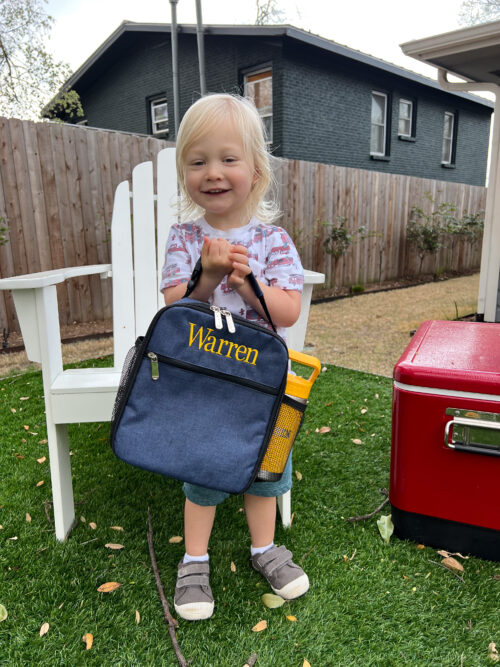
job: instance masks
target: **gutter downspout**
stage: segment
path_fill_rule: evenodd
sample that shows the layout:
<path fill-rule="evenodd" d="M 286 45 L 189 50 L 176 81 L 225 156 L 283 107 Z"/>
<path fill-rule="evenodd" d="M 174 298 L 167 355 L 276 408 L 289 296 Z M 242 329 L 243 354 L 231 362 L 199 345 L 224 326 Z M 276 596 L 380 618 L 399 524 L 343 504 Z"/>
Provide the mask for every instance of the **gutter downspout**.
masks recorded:
<path fill-rule="evenodd" d="M 169 0 L 171 7 L 171 34 L 172 56 L 173 93 L 174 107 L 174 118 L 175 138 L 176 140 L 180 120 L 179 115 L 179 82 L 178 59 L 178 51 L 177 36 L 178 32 L 177 25 L 176 7 L 178 0 Z"/>
<path fill-rule="evenodd" d="M 201 94 L 203 97 L 206 93 L 205 70 L 204 36 L 204 31 L 202 17 L 201 0 L 196 0 L 197 31 L 197 41 L 199 65 L 200 89 Z"/>
<path fill-rule="evenodd" d="M 483 236 L 477 312 L 484 315 L 484 322 L 500 322 L 500 86 L 494 83 L 468 82 L 450 82 L 447 77 L 448 71 L 438 67 L 438 81 L 441 87 L 449 92 L 460 91 L 487 91 L 495 94 L 495 103 L 491 150 L 490 167 L 485 210 L 485 219 Z"/>

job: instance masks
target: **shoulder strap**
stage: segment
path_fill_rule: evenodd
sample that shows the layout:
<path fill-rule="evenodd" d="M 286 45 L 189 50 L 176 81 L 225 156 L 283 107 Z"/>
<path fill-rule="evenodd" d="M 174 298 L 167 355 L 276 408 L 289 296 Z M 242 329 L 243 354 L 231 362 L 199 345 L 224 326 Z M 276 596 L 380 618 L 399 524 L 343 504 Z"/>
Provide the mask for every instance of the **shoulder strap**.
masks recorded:
<path fill-rule="evenodd" d="M 277 332 L 276 328 L 269 313 L 262 290 L 253 273 L 251 273 L 247 276 L 251 286 L 263 309 L 268 321 L 271 325 L 274 332 Z M 187 284 L 187 288 L 184 297 L 188 297 L 192 293 L 201 275 L 202 271 L 201 256 L 196 263 L 190 278 Z"/>

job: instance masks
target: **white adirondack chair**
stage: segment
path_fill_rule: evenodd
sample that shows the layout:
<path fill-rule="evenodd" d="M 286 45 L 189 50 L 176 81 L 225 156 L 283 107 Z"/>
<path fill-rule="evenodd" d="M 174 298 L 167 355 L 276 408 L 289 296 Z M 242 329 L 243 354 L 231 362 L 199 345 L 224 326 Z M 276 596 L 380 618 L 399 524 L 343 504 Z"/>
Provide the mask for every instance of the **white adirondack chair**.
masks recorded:
<path fill-rule="evenodd" d="M 112 264 L 97 265 L 54 270 L 0 280 L 0 289 L 11 290 L 28 358 L 41 364 L 43 380 L 56 538 L 63 541 L 69 534 L 75 518 L 67 424 L 110 420 L 122 366 L 127 352 L 138 336 L 144 334 L 155 312 L 164 305 L 163 296 L 159 291 L 165 244 L 170 226 L 176 221 L 172 205 L 177 195 L 177 182 L 175 166 L 175 148 L 166 148 L 158 154 L 156 196 L 154 190 L 152 162 L 143 162 L 133 169 L 131 194 L 128 181 L 123 182 L 116 188 L 111 228 Z M 63 369 L 56 285 L 70 278 L 98 273 L 103 278 L 113 277 L 114 368 Z M 297 351 L 303 348 L 313 284 L 324 282 L 323 274 L 307 271 L 300 320 L 288 331 L 288 344 Z M 288 527 L 291 517 L 290 492 L 277 499 L 283 524 Z M 155 234 L 155 199 L 158 224 Z"/>

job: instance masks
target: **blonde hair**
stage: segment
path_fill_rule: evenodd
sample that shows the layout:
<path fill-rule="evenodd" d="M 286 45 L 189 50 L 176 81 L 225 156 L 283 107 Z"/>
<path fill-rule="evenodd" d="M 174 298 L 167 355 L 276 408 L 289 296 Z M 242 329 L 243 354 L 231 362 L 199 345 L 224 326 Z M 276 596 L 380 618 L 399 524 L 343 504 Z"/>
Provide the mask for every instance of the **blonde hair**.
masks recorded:
<path fill-rule="evenodd" d="M 228 121 L 233 122 L 236 129 L 240 134 L 246 156 L 253 159 L 254 167 L 258 177 L 247 199 L 246 213 L 249 219 L 255 215 L 261 222 L 268 223 L 276 219 L 280 213 L 274 194 L 275 189 L 275 180 L 271 169 L 270 158 L 265 141 L 265 129 L 257 110 L 250 100 L 236 95 L 224 94 L 209 94 L 196 101 L 186 112 L 179 127 L 177 138 L 176 160 L 178 179 L 181 189 L 179 212 L 183 219 L 195 219 L 204 214 L 204 209 L 200 208 L 190 197 L 185 186 L 185 173 L 186 155 L 192 145 L 207 135 L 214 126 Z M 269 189 L 273 194 L 269 195 Z"/>

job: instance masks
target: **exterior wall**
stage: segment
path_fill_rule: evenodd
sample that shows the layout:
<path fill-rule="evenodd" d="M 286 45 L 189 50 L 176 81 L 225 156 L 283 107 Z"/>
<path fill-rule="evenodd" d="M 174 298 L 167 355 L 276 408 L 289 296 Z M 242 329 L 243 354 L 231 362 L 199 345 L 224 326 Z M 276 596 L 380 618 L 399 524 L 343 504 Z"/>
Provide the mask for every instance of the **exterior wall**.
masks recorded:
<path fill-rule="evenodd" d="M 467 100 L 345 59 L 334 55 L 323 55 L 320 59 L 310 48 L 291 45 L 284 48 L 283 67 L 284 126 L 283 147 L 277 154 L 293 159 L 300 159 L 406 175 L 483 185 L 485 180 L 491 110 L 474 104 Z M 370 155 L 371 94 L 373 90 L 389 94 L 391 115 L 390 152 L 388 158 L 374 159 Z M 444 111 L 456 112 L 458 117 L 458 134 L 455 168 L 446 168 L 441 165 Z M 416 141 L 406 141 L 398 139 L 398 114 L 400 97 L 416 101 Z"/>
<path fill-rule="evenodd" d="M 334 54 L 329 54 L 291 39 L 232 36 L 217 36 L 206 33 L 205 40 L 207 89 L 212 92 L 241 92 L 245 70 L 271 64 L 273 71 L 273 151 L 276 156 L 428 178 L 484 185 L 491 110 L 456 96 L 437 90 Z M 125 33 L 77 87 L 90 126 L 144 134 L 151 133 L 148 99 L 166 95 L 169 108 L 171 132 L 157 137 L 173 140 L 174 121 L 170 34 L 157 33 Z M 389 158 L 384 160 L 371 159 L 370 151 L 371 90 L 390 93 L 392 116 Z M 196 36 L 180 32 L 179 36 L 180 116 L 200 94 Z M 455 167 L 447 169 L 440 166 L 444 111 L 458 112 L 458 136 Z M 416 99 L 416 141 L 401 141 L 397 135 L 399 97 Z"/>

